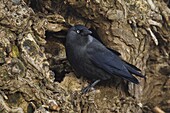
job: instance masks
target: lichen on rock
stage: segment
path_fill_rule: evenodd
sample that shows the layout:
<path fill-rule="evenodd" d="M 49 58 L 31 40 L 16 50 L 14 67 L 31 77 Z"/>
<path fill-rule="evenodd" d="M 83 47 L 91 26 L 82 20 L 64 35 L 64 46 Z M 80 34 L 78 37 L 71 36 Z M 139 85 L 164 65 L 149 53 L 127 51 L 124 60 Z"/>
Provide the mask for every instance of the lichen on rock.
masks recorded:
<path fill-rule="evenodd" d="M 166 0 L 162 1 L 154 0 L 134 0 L 126 1 L 120 0 L 116 1 L 110 0 L 78 0 L 49 0 L 45 1 L 41 0 L 1 0 L 0 3 L 0 79 L 0 111 L 5 113 L 10 112 L 26 112 L 30 113 L 37 112 L 85 112 L 132 112 L 136 113 L 152 111 L 152 108 L 159 108 L 156 106 L 159 106 L 165 110 L 168 110 L 169 94 L 169 61 L 169 24 L 169 18 L 170 13 L 169 8 L 169 3 L 166 3 Z M 82 95 L 80 90 L 88 84 L 88 81 L 77 78 L 66 59 L 65 49 L 64 45 L 65 41 L 65 36 L 70 25 L 75 25 L 80 24 L 86 25 L 89 29 L 93 31 L 95 37 L 99 39 L 108 47 L 119 51 L 123 59 L 135 65 L 141 69 L 143 74 L 146 74 L 147 79 L 145 80 L 140 79 L 140 85 L 135 85 L 128 83 L 122 84 L 115 86 L 111 84 L 107 85 L 105 83 L 98 86 L 88 94 Z"/>

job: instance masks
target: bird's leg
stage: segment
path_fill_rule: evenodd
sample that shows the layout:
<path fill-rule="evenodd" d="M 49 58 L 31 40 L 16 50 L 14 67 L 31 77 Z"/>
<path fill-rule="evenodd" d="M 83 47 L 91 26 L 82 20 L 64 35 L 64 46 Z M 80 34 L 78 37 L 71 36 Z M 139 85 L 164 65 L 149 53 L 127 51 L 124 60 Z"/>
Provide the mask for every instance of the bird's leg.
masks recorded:
<path fill-rule="evenodd" d="M 81 90 L 82 93 L 84 94 L 90 91 L 90 89 L 94 87 L 99 81 L 100 83 L 100 80 L 98 80 L 94 81 L 94 82 L 90 84 L 86 87 Z"/>
<path fill-rule="evenodd" d="M 99 80 L 94 81 L 90 86 L 93 87 L 99 82 L 101 81 Z"/>

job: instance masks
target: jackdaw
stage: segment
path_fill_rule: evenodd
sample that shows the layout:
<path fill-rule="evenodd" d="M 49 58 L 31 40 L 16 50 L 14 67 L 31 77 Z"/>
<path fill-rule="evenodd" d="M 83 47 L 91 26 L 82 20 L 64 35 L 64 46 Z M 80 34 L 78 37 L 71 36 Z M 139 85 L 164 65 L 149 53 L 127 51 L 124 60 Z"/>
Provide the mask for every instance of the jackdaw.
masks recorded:
<path fill-rule="evenodd" d="M 111 77 L 117 76 L 127 80 L 136 84 L 140 83 L 139 82 L 132 74 L 145 78 L 144 77 L 139 71 L 141 70 L 136 67 L 124 61 L 119 57 L 119 53 L 113 50 L 114 51 L 112 51 L 105 46 L 99 41 L 91 35 L 92 33 L 89 29 L 82 25 L 75 25 L 69 29 L 66 38 L 66 55 L 69 62 L 73 68 L 76 73 L 77 74 L 86 78 L 92 82 L 92 83 L 81 91 L 85 93 L 88 91 L 99 82 L 103 80 L 107 80 L 113 78 Z"/>

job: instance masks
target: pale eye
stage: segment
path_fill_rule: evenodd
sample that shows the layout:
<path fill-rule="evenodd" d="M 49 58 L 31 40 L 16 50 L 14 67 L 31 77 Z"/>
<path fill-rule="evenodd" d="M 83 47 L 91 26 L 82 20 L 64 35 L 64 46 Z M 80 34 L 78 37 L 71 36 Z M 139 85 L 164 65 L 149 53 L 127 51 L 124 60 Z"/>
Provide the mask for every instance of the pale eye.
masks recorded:
<path fill-rule="evenodd" d="M 76 31 L 79 35 L 80 31 L 80 30 L 76 30 Z"/>

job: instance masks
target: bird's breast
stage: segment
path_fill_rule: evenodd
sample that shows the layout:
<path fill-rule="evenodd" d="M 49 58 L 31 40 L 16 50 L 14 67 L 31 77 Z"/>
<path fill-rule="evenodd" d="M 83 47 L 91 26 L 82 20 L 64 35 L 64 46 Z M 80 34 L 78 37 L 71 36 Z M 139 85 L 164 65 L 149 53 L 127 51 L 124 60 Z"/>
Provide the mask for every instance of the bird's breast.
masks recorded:
<path fill-rule="evenodd" d="M 85 58 L 85 51 L 83 47 L 71 45 L 67 45 L 66 50 L 66 54 L 69 61 L 71 65 L 73 65 L 77 64 L 77 65 L 81 63 Z"/>

